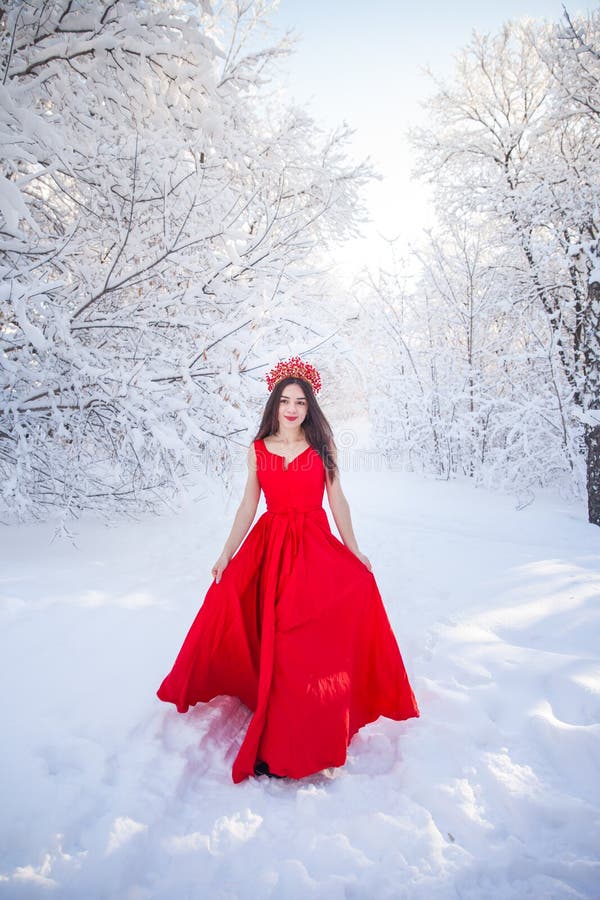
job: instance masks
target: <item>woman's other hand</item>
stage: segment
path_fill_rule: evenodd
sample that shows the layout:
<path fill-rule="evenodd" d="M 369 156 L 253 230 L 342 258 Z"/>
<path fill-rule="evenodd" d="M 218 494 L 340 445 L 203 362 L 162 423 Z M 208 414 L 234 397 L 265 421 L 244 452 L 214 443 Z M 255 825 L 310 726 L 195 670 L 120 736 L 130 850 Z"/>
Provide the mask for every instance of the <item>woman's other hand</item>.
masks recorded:
<path fill-rule="evenodd" d="M 372 567 L 370 561 L 367 557 L 366 555 L 359 551 L 354 554 L 365 564 L 368 569 L 368 570 L 372 572 Z"/>
<path fill-rule="evenodd" d="M 226 553 L 222 553 L 215 564 L 211 570 L 211 572 L 217 584 L 220 582 L 222 574 L 224 570 L 230 561 L 230 557 Z"/>

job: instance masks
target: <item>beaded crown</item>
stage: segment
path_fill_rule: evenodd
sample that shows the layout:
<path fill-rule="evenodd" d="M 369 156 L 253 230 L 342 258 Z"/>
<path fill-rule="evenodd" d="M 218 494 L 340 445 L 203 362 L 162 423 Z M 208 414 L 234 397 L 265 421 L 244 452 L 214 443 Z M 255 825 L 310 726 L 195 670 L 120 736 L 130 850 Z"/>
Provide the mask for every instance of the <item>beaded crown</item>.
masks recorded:
<path fill-rule="evenodd" d="M 266 376 L 268 391 L 271 392 L 277 383 L 283 379 L 291 376 L 300 378 L 308 381 L 311 385 L 315 394 L 321 389 L 321 380 L 320 375 L 316 368 L 310 364 L 301 360 L 299 356 L 295 356 L 286 361 L 281 361 L 275 366 L 271 370 Z"/>

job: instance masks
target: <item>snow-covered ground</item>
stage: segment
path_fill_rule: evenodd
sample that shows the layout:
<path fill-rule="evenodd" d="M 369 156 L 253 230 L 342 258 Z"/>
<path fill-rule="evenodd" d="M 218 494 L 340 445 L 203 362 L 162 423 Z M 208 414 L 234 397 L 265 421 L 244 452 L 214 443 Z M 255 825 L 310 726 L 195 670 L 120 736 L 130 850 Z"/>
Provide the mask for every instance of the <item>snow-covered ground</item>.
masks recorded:
<path fill-rule="evenodd" d="M 584 507 L 546 496 L 518 512 L 512 499 L 456 482 L 439 482 L 392 471 L 366 471 L 363 464 L 342 473 L 359 542 L 371 561 L 421 709 L 421 718 L 399 723 L 381 719 L 354 737 L 346 766 L 298 782 L 251 779 L 235 787 L 229 770 L 249 714 L 237 701 L 225 697 L 181 715 L 155 697 L 209 584 L 211 569 L 231 524 L 239 494 L 227 498 L 215 488 L 177 514 L 107 527 L 90 520 L 79 522 L 77 545 L 52 540 L 51 526 L 17 527 L 1 530 L 1 700 L 2 708 L 0 897 L 87 900 L 318 898 L 405 898 L 415 900 L 600 897 L 600 664 L 599 660 L 600 530 L 586 523 Z"/>

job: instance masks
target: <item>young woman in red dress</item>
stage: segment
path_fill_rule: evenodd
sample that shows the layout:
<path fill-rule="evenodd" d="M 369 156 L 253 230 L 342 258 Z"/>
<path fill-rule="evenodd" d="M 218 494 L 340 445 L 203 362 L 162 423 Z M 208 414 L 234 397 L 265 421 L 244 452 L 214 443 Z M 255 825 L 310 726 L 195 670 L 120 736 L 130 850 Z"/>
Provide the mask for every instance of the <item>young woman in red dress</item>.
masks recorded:
<path fill-rule="evenodd" d="M 294 357 L 277 365 L 266 377 L 270 393 L 256 437 L 247 451 L 248 477 L 244 494 L 222 553 L 211 570 L 214 579 L 190 628 L 172 668 L 157 692 L 159 699 L 173 703 L 182 714 L 198 702 L 207 702 L 219 695 L 236 696 L 254 712 L 231 772 L 235 783 L 257 774 L 302 778 L 329 767 L 344 765 L 349 741 L 359 728 L 383 715 L 397 721 L 419 716 L 419 710 L 367 556 L 360 551 L 352 527 L 349 506 L 341 487 L 332 431 L 315 397 L 321 386 L 319 374 L 312 365 Z M 322 503 L 324 489 L 342 541 L 333 535 Z M 251 529 L 262 489 L 268 507 Z"/>

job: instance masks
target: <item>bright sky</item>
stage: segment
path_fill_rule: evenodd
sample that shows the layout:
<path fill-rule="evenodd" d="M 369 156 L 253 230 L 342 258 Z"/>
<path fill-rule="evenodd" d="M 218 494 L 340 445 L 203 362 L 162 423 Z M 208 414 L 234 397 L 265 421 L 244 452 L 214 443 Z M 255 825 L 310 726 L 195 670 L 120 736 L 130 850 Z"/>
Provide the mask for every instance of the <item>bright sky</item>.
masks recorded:
<path fill-rule="evenodd" d="M 405 243 L 431 218 L 425 188 L 411 178 L 412 161 L 405 133 L 407 128 L 419 122 L 421 99 L 430 94 L 432 85 L 422 68 L 429 66 L 437 75 L 451 75 L 454 55 L 469 41 L 472 31 L 497 32 L 505 20 L 526 17 L 559 21 L 564 10 L 561 0 L 504 0 L 500 4 L 477 0 L 430 0 L 423 2 L 397 0 L 280 0 L 279 11 L 270 19 L 279 32 L 292 29 L 301 37 L 294 54 L 286 64 L 290 96 L 308 107 L 319 123 L 331 128 L 345 121 L 354 129 L 353 154 L 358 159 L 369 155 L 384 180 L 372 184 L 365 194 L 373 223 L 363 229 L 365 238 L 342 250 L 340 257 L 349 270 L 358 259 L 372 264 L 381 259 L 377 231 L 389 238 L 399 235 Z M 576 6 L 566 2 L 571 15 L 596 5 L 578 1 Z"/>

